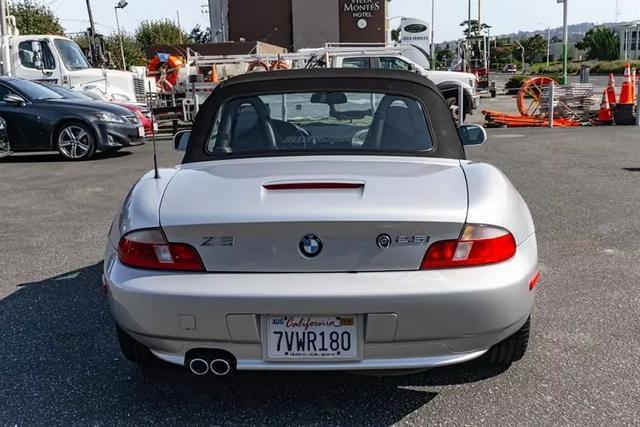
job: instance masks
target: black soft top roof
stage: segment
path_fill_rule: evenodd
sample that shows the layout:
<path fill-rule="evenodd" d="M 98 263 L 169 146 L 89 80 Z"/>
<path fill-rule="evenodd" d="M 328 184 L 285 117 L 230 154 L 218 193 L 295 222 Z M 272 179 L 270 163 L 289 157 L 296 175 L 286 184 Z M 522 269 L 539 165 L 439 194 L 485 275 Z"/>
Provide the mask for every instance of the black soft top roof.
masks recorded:
<path fill-rule="evenodd" d="M 271 82 L 279 80 L 316 79 L 345 79 L 349 78 L 354 79 L 378 79 L 395 80 L 405 82 L 410 82 L 422 85 L 431 89 L 438 90 L 435 84 L 427 78 L 414 72 L 395 70 L 373 69 L 341 68 L 313 68 L 309 69 L 283 70 L 278 71 L 247 73 L 230 78 L 219 85 L 221 87 L 225 87 L 252 82 Z M 370 88 L 367 82 L 363 82 L 361 89 L 366 89 Z"/>
<path fill-rule="evenodd" d="M 269 94 L 324 91 L 363 92 L 375 92 L 414 98 L 423 105 L 434 148 L 426 152 L 406 153 L 405 156 L 415 156 L 460 159 L 465 159 L 464 150 L 450 111 L 439 89 L 427 78 L 418 74 L 404 71 L 373 69 L 319 69 L 286 70 L 250 73 L 231 78 L 218 85 L 201 107 L 192 131 L 183 163 L 197 162 L 236 157 L 250 157 L 250 154 L 242 155 L 215 156 L 207 153 L 206 149 L 218 110 L 229 100 Z M 341 154 L 354 155 L 353 151 L 342 153 L 323 152 L 322 154 Z M 285 155 L 276 151 L 260 156 Z M 311 155 L 305 152 L 300 155 Z"/>

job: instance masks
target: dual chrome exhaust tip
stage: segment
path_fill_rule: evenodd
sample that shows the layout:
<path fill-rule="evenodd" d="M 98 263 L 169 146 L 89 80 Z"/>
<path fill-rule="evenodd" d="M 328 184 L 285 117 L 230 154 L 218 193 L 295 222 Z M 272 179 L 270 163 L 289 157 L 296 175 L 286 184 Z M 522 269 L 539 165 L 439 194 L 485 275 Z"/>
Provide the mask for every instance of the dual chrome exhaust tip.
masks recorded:
<path fill-rule="evenodd" d="M 231 373 L 232 367 L 230 361 L 223 358 L 216 358 L 209 361 L 203 358 L 198 357 L 188 360 L 187 366 L 190 372 L 195 375 L 200 376 L 206 375 L 210 372 L 217 376 L 225 376 Z"/>

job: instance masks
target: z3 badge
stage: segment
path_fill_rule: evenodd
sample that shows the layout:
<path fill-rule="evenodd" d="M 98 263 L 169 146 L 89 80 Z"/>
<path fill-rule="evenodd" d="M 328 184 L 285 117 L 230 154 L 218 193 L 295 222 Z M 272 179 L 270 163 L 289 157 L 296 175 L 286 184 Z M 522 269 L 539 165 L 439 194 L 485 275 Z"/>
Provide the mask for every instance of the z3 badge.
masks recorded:
<path fill-rule="evenodd" d="M 381 249 L 385 250 L 392 246 L 399 246 L 420 245 L 427 244 L 431 237 L 424 234 L 408 235 L 401 235 L 394 237 L 387 234 L 380 234 L 376 240 L 376 245 Z"/>

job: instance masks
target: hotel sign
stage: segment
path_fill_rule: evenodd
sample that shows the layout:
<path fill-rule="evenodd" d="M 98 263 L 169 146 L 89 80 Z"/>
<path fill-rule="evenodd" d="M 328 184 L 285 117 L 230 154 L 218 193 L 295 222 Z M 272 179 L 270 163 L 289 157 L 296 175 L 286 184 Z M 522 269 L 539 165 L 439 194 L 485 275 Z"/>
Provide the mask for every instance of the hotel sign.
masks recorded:
<path fill-rule="evenodd" d="M 385 42 L 385 6 L 386 0 L 339 0 L 339 8 L 340 14 L 339 21 L 341 42 Z"/>

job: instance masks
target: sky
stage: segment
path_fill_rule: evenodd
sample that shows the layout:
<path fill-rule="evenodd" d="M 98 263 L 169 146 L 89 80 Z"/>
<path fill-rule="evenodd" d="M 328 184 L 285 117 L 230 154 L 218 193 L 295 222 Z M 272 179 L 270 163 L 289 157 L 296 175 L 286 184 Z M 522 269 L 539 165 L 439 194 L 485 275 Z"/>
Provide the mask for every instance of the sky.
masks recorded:
<path fill-rule="evenodd" d="M 558 27 L 562 25 L 562 5 L 555 0 L 482 0 L 482 20 L 492 26 L 491 34 L 504 34 L 522 31 L 542 30 L 548 27 Z M 144 19 L 169 19 L 176 20 L 179 11 L 181 25 L 188 31 L 197 24 L 206 27 L 208 23 L 208 17 L 202 13 L 201 6 L 207 3 L 207 0 L 128 0 L 129 4 L 126 9 L 120 11 L 120 21 L 123 28 L 131 33 Z M 640 20 L 640 0 L 569 0 L 569 23 L 594 22 L 618 22 Z M 459 24 L 467 18 L 468 0 L 435 0 L 435 38 L 437 42 L 461 38 L 462 34 Z M 43 0 L 57 15 L 68 32 L 82 32 L 88 27 L 88 18 L 85 0 Z M 431 17 L 431 0 L 392 0 L 389 4 L 389 17 L 406 16 L 423 19 L 430 23 Z M 108 34 L 116 30 L 114 7 L 118 0 L 91 0 L 97 31 Z M 477 17 L 478 0 L 472 0 L 472 17 Z M 392 27 L 400 22 L 397 18 L 391 22 Z"/>

